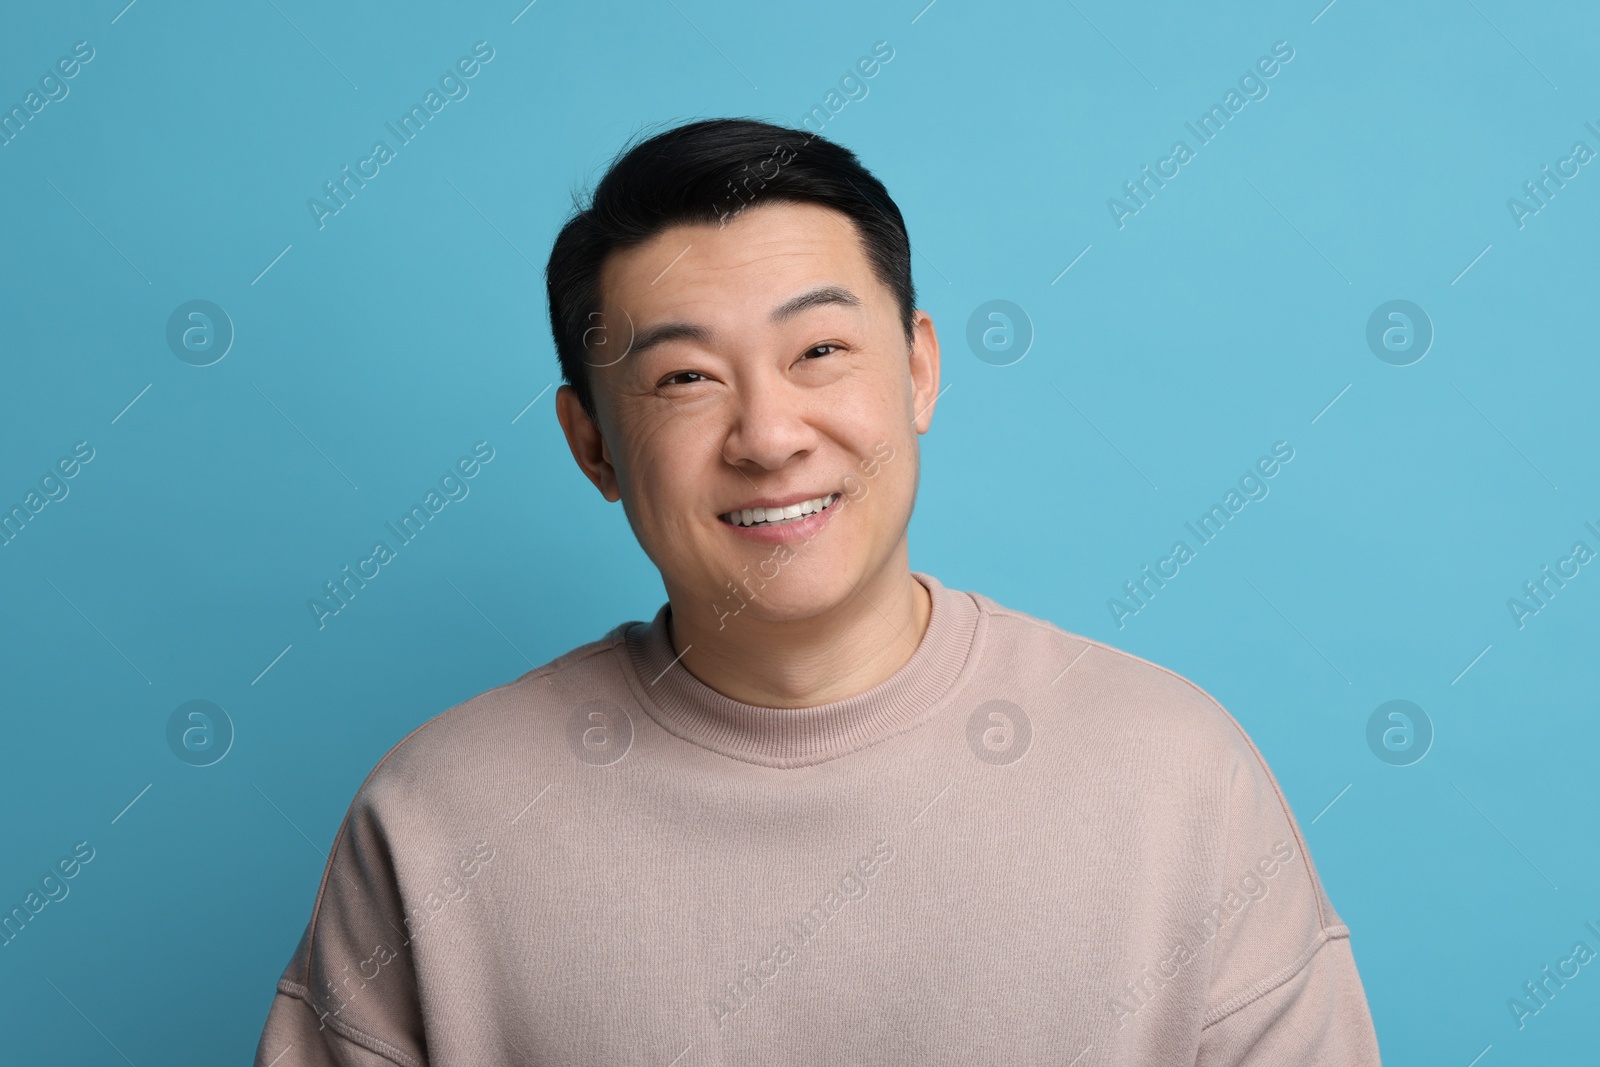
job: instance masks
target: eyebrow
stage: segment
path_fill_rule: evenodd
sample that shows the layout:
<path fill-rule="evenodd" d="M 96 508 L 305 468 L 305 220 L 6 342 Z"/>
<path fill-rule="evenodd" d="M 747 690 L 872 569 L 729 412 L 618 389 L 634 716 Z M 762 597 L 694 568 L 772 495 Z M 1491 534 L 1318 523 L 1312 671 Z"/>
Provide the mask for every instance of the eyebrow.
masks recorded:
<path fill-rule="evenodd" d="M 769 317 L 774 322 L 782 322 L 804 311 L 820 306 L 835 305 L 857 308 L 863 307 L 862 301 L 847 289 L 833 284 L 810 290 L 790 299 L 772 310 Z M 706 344 L 711 340 L 711 332 L 706 326 L 682 321 L 670 321 L 646 328 L 635 335 L 629 352 L 636 354 L 665 343 L 683 340 Z"/>
<path fill-rule="evenodd" d="M 655 346 L 673 341 L 688 340 L 703 344 L 708 343 L 711 336 L 710 330 L 703 326 L 686 322 L 674 321 L 651 326 L 636 334 L 629 349 L 630 353 L 637 354 Z"/>
<path fill-rule="evenodd" d="M 860 299 L 843 287 L 830 285 L 816 288 L 793 298 L 773 310 L 770 317 L 773 322 L 780 322 L 801 312 L 815 307 L 834 304 L 857 308 L 862 306 Z"/>

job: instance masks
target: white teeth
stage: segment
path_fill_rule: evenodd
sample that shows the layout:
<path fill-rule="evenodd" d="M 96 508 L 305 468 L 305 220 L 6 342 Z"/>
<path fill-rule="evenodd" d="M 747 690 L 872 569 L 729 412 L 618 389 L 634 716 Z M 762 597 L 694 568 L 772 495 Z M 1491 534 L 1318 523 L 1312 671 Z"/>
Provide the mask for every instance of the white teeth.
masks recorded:
<path fill-rule="evenodd" d="M 727 513 L 722 516 L 723 519 L 737 525 L 749 526 L 761 523 L 779 523 L 790 522 L 821 511 L 838 499 L 839 494 L 832 493 L 822 497 L 816 498 L 781 508 L 749 508 Z"/>

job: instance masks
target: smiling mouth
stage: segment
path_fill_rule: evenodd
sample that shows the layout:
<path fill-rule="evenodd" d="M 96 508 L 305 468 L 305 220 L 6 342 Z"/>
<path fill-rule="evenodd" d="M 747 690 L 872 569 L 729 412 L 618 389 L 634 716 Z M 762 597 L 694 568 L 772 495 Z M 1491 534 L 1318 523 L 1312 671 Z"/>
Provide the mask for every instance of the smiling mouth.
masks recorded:
<path fill-rule="evenodd" d="M 840 499 L 840 494 L 836 492 L 785 507 L 751 508 L 734 511 L 719 515 L 720 520 L 731 525 L 743 527 L 778 526 L 795 523 L 827 509 Z"/>

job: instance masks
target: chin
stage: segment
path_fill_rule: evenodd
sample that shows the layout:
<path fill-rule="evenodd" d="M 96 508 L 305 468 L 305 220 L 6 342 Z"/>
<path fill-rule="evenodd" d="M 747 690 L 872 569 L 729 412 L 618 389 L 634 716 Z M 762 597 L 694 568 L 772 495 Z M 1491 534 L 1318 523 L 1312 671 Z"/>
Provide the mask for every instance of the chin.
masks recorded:
<path fill-rule="evenodd" d="M 827 556 L 802 554 L 797 554 L 786 563 L 762 560 L 763 565 L 742 565 L 717 592 L 716 601 L 719 611 L 768 622 L 795 622 L 827 614 L 857 595 L 859 561 L 845 558 L 836 552 Z"/>

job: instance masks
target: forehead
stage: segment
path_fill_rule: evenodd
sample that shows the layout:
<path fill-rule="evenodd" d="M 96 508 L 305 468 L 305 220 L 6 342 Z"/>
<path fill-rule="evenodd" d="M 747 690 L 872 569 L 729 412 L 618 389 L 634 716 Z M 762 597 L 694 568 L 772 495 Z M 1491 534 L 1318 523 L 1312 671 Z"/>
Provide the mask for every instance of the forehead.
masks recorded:
<path fill-rule="evenodd" d="M 604 304 L 623 307 L 636 319 L 683 312 L 699 304 L 709 311 L 715 305 L 753 301 L 748 311 L 765 315 L 764 297 L 780 299 L 809 282 L 844 283 L 869 301 L 878 295 L 874 274 L 855 223 L 841 212 L 815 204 L 776 203 L 746 208 L 726 224 L 676 224 L 641 244 L 616 251 L 607 258 L 600 273 L 600 295 Z"/>

